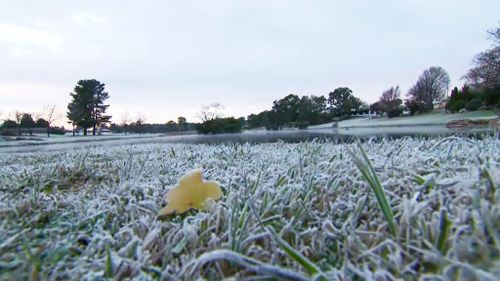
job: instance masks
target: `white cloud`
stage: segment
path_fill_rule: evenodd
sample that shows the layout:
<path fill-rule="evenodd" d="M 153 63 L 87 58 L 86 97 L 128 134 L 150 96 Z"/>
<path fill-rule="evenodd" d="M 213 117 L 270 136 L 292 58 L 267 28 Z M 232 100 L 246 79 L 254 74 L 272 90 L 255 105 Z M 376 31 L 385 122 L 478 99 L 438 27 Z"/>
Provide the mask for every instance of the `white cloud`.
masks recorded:
<path fill-rule="evenodd" d="M 0 42 L 6 42 L 13 53 L 17 55 L 29 53 L 33 52 L 33 47 L 37 47 L 47 49 L 53 52 L 57 52 L 62 49 L 63 41 L 59 36 L 50 32 L 38 29 L 26 27 L 10 24 L 0 23 Z"/>
<path fill-rule="evenodd" d="M 71 19 L 73 23 L 79 26 L 86 26 L 90 23 L 91 24 L 95 24 L 97 25 L 99 24 L 103 24 L 107 21 L 103 18 L 101 17 L 92 16 L 85 13 L 80 13 L 72 16 Z"/>
<path fill-rule="evenodd" d="M 18 56 L 33 54 L 35 52 L 32 49 L 24 47 L 12 46 L 11 45 L 10 49 L 13 55 Z"/>

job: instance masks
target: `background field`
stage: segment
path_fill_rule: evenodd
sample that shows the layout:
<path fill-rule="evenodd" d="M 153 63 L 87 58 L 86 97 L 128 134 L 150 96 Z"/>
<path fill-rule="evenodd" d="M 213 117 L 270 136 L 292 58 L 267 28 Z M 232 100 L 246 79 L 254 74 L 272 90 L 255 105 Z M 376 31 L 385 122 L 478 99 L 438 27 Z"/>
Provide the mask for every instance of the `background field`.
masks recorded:
<path fill-rule="evenodd" d="M 346 128 L 387 127 L 410 126 L 444 126 L 448 121 L 464 119 L 488 119 L 498 117 L 492 110 L 484 110 L 482 111 L 477 111 L 461 113 L 450 114 L 442 112 L 435 112 L 412 116 L 408 116 L 392 118 L 375 118 L 371 119 L 367 118 L 356 118 L 338 122 L 338 128 Z M 314 126 L 310 126 L 310 129 L 314 129 L 331 128 L 335 122 L 331 123 Z"/>

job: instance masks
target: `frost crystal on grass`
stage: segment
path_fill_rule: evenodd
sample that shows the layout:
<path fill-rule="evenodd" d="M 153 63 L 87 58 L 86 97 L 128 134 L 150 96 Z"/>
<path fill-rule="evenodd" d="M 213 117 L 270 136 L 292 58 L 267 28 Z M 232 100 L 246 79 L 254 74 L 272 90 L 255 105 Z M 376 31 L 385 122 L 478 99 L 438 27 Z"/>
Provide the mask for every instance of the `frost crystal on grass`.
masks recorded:
<path fill-rule="evenodd" d="M 149 144 L 34 153 L 0 155 L 0 280 L 38 278 L 44 280 L 91 280 L 103 278 L 147 280 L 183 280 L 235 278 L 255 279 L 269 277 L 287 278 L 291 280 L 321 279 L 336 280 L 372 279 L 377 280 L 454 280 L 500 280 L 500 191 L 500 140 L 496 136 L 477 139 L 458 138 L 371 140 L 362 145 L 387 198 L 396 226 L 391 229 L 373 191 L 347 151 L 358 152 L 356 145 L 319 141 L 299 143 L 193 145 L 181 144 Z M 156 214 L 164 205 L 163 196 L 181 175 L 195 168 L 203 168 L 206 177 L 220 183 L 224 196 L 203 212 L 193 211 L 165 220 L 158 220 Z"/>

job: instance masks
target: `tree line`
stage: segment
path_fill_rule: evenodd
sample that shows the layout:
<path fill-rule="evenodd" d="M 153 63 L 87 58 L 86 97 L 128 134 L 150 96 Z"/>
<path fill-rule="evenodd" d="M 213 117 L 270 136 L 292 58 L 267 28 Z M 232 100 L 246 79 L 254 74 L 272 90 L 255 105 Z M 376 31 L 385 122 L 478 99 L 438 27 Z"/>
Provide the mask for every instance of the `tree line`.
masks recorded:
<path fill-rule="evenodd" d="M 466 82 L 461 88 L 455 87 L 451 90 L 451 96 L 447 96 L 450 85 L 450 77 L 442 67 L 434 66 L 424 70 L 415 83 L 408 91 L 404 100 L 399 86 L 394 86 L 382 92 L 377 102 L 369 104 L 356 97 L 349 87 L 339 87 L 325 95 L 300 96 L 296 94 L 290 94 L 273 102 L 271 109 L 250 115 L 246 118 L 222 117 L 220 113 L 220 104 L 214 104 L 203 108 L 200 114 L 201 123 L 188 123 L 184 117 L 179 117 L 177 122 L 171 120 L 164 124 L 146 124 L 144 116 L 140 116 L 133 122 L 124 117 L 120 124 L 112 123 L 110 127 L 112 131 L 124 133 L 157 133 L 196 130 L 201 133 L 215 133 L 238 132 L 245 128 L 253 128 L 264 127 L 268 129 L 278 129 L 284 127 L 306 128 L 310 125 L 314 125 L 346 119 L 355 115 L 369 113 L 386 116 L 390 118 L 400 116 L 406 110 L 410 115 L 428 112 L 436 108 L 443 108 L 452 113 L 464 110 L 471 111 L 483 108 L 498 108 L 500 104 L 500 28 L 488 32 L 493 43 L 492 48 L 478 54 L 474 58 L 472 68 L 462 77 Z M 73 128 L 73 136 L 77 128 L 81 128 L 85 136 L 91 128 L 93 136 L 97 134 L 99 129 L 107 126 L 112 116 L 105 114 L 110 105 L 105 103 L 109 96 L 105 89 L 105 84 L 95 79 L 79 80 L 70 95 L 71 100 L 67 107 L 66 116 Z M 48 136 L 56 130 L 51 126 L 55 119 L 54 107 L 49 106 L 35 118 L 29 113 L 16 112 L 14 120 L 9 118 L 5 120 L 0 129 L 16 129 L 19 135 L 22 129 L 27 129 L 31 136 L 33 128 L 45 128 Z"/>
<path fill-rule="evenodd" d="M 181 132 L 192 131 L 196 129 L 196 124 L 188 122 L 185 117 L 181 116 L 177 117 L 177 122 L 173 120 L 169 120 L 169 121 L 163 124 L 159 123 L 147 123 L 144 117 L 140 114 L 133 120 L 129 118 L 127 114 L 124 114 L 120 123 L 120 124 L 112 123 L 109 128 L 112 132 L 117 133 L 129 134 L 133 133 L 137 134 L 150 133 L 172 133 Z"/>
<path fill-rule="evenodd" d="M 56 112 L 56 107 L 53 105 L 45 105 L 40 112 L 34 113 L 30 113 L 17 111 L 12 114 L 13 118 L 10 116 L 4 121 L 0 127 L 0 131 L 1 135 L 8 136 L 22 135 L 22 131 L 27 131 L 30 136 L 32 136 L 34 131 L 44 131 L 49 138 L 51 134 L 64 134 L 66 130 L 62 127 L 54 127 L 53 122 L 60 118 Z"/>
<path fill-rule="evenodd" d="M 277 129 L 284 126 L 291 127 L 305 128 L 309 125 L 314 125 L 348 118 L 355 114 L 372 113 L 385 115 L 389 118 L 398 117 L 406 110 L 410 115 L 429 112 L 436 108 L 443 108 L 452 114 L 462 110 L 473 111 L 482 108 L 500 108 L 500 28 L 488 32 L 493 43 L 492 48 L 476 55 L 473 61 L 473 67 L 462 77 L 466 82 L 460 90 L 456 87 L 452 89 L 450 97 L 446 96 L 450 86 L 450 77 L 442 67 L 434 66 L 424 70 L 415 83 L 408 91 L 404 101 L 399 86 L 393 86 L 383 92 L 377 101 L 369 105 L 354 95 L 352 90 L 347 87 L 339 87 L 325 96 L 299 96 L 295 94 L 291 94 L 281 99 L 273 101 L 272 109 L 249 115 L 247 119 L 247 125 L 251 128 L 264 127 L 268 129 Z"/>
<path fill-rule="evenodd" d="M 476 55 L 473 60 L 473 67 L 462 77 L 468 82 L 460 88 L 454 87 L 451 92 L 450 98 L 445 108 L 451 112 L 459 112 L 463 110 L 471 111 L 476 110 L 483 106 L 487 107 L 496 108 L 500 107 L 500 28 L 488 32 L 490 38 L 493 43 L 491 48 Z"/>
<path fill-rule="evenodd" d="M 445 70 L 440 67 L 431 67 L 422 73 L 414 86 L 410 89 L 404 107 L 399 86 L 392 87 L 382 93 L 378 101 L 370 105 L 354 95 L 352 90 L 347 87 L 339 87 L 325 96 L 299 96 L 295 94 L 291 94 L 281 99 L 274 101 L 271 110 L 263 111 L 257 114 L 248 115 L 248 124 L 249 128 L 263 127 L 270 129 L 278 129 L 282 127 L 292 127 L 305 128 L 310 125 L 314 125 L 334 121 L 340 121 L 355 115 L 371 113 L 378 114 L 385 114 L 390 118 L 400 116 L 405 108 L 409 109 L 411 114 L 428 112 L 433 109 L 435 102 L 443 99 L 448 90 L 450 79 Z"/>

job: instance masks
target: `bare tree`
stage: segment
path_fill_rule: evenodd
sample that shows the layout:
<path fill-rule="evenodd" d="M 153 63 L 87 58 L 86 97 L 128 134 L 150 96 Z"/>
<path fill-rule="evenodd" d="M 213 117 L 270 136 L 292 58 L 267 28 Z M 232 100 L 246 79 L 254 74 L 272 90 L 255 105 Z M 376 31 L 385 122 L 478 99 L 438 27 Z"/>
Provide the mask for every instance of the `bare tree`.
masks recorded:
<path fill-rule="evenodd" d="M 397 87 L 392 87 L 389 89 L 383 92 L 380 98 L 380 102 L 385 103 L 389 103 L 395 100 L 400 99 L 400 90 L 399 86 L 395 86 Z"/>
<path fill-rule="evenodd" d="M 494 48 L 481 53 L 476 56 L 474 60 L 474 67 L 468 71 L 468 73 L 464 77 L 468 83 L 476 86 L 489 87 L 494 85 L 500 83 L 500 45 Z"/>
<path fill-rule="evenodd" d="M 17 125 L 18 133 L 18 135 L 21 135 L 21 122 L 23 114 L 23 113 L 17 110 L 16 110 L 14 114 Z"/>
<path fill-rule="evenodd" d="M 204 122 L 222 117 L 222 115 L 220 111 L 223 110 L 224 106 L 219 103 L 214 103 L 207 106 L 203 106 L 201 110 L 198 115 L 202 122 Z"/>
<path fill-rule="evenodd" d="M 47 137 L 50 137 L 50 129 L 55 121 L 61 118 L 61 114 L 56 113 L 56 106 L 54 105 L 45 105 L 39 114 L 36 114 L 36 118 L 42 118 L 46 121 L 47 127 Z"/>
<path fill-rule="evenodd" d="M 129 113 L 127 112 L 126 112 L 122 115 L 121 119 L 120 124 L 123 128 L 125 135 L 127 135 L 127 133 L 130 121 Z"/>
<path fill-rule="evenodd" d="M 145 117 L 144 113 L 140 112 L 138 113 L 137 114 L 135 124 L 137 128 L 137 132 L 138 130 L 139 134 L 141 134 L 143 133 L 144 125 L 146 121 L 146 117 Z"/>
<path fill-rule="evenodd" d="M 389 118 L 394 117 L 396 117 L 400 115 L 402 111 L 400 108 L 401 104 L 402 106 L 402 101 L 400 97 L 400 90 L 399 86 L 395 86 L 397 87 L 392 87 L 389 89 L 383 92 L 379 100 L 379 103 L 382 110 L 384 112 L 388 115 Z"/>
<path fill-rule="evenodd" d="M 473 61 L 474 67 L 468 71 L 468 73 L 461 78 L 465 79 L 468 83 L 478 87 L 491 87 L 500 84 L 500 28 L 496 28 L 498 29 L 489 31 L 490 38 L 494 43 L 493 48 L 485 51 L 476 55 Z"/>
<path fill-rule="evenodd" d="M 439 101 L 444 98 L 448 91 L 450 83 L 450 77 L 444 69 L 440 67 L 431 67 L 423 71 L 418 80 L 416 84 L 409 90 L 408 95 L 408 99 L 417 105 L 418 111 L 423 112 L 428 111 L 433 109 L 433 104 L 435 101 Z"/>
<path fill-rule="evenodd" d="M 500 44 L 500 28 L 498 28 L 488 31 L 488 35 L 489 34 L 491 40 L 497 44 Z"/>

